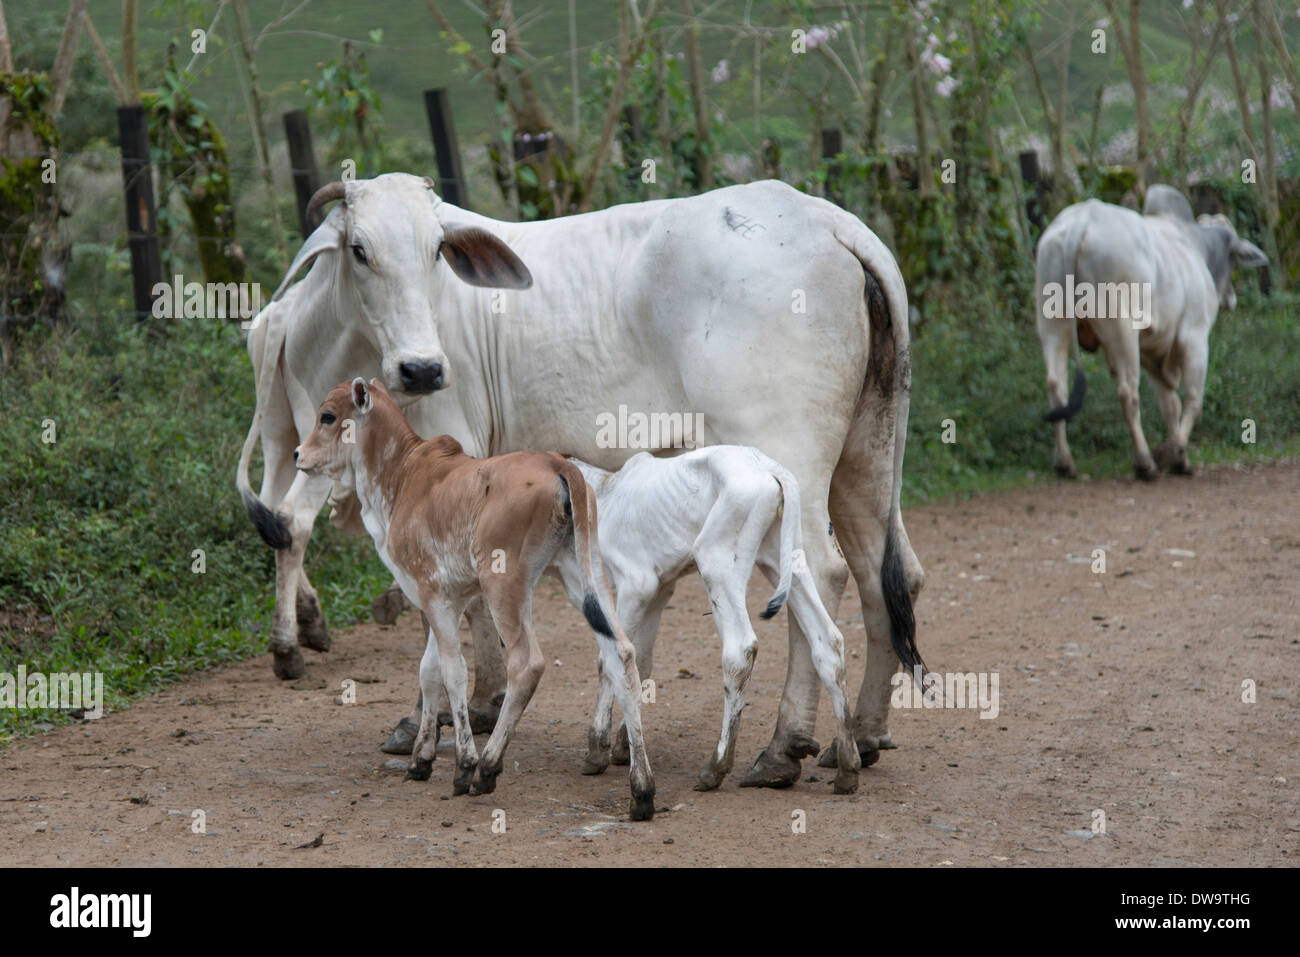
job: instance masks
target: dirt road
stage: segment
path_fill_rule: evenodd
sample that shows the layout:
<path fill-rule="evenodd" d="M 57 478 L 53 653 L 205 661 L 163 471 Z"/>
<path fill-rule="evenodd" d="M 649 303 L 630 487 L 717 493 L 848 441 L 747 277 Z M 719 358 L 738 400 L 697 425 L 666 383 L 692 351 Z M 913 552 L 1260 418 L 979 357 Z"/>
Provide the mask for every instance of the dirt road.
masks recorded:
<path fill-rule="evenodd" d="M 756 577 L 749 599 L 761 643 L 740 735 L 737 772 L 711 794 L 691 789 L 717 734 L 721 712 L 719 645 L 699 582 L 685 580 L 665 615 L 656 660 L 657 700 L 643 711 L 661 811 L 651 823 L 629 824 L 625 768 L 586 778 L 579 774 L 595 686 L 594 639 L 554 585 L 542 582 L 535 613 L 549 668 L 523 719 L 494 795 L 450 798 L 452 762 L 446 736 L 429 782 L 410 782 L 378 745 L 415 695 L 420 624 L 410 612 L 391 628 L 368 625 L 336 634 L 333 653 L 309 655 L 309 678 L 286 685 L 274 679 L 266 656 L 190 679 L 95 723 L 60 728 L 0 753 L 0 864 L 85 865 L 893 865 L 1289 865 L 1300 859 L 1300 463 L 1260 467 L 1210 469 L 1195 478 L 1051 485 L 907 512 L 908 529 L 928 576 L 917 611 L 920 648 L 935 670 L 997 673 L 1000 713 L 985 720 L 974 710 L 895 710 L 890 722 L 898 747 L 865 772 L 856 796 L 832 795 L 829 772 L 805 762 L 804 779 L 786 791 L 739 789 L 739 777 L 771 734 L 786 665 L 785 618 L 757 620 L 770 588 Z M 862 672 L 864 638 L 854 592 L 840 605 L 854 695 Z M 335 704 L 344 678 L 356 680 L 357 704 Z M 824 695 L 818 737 L 831 740 Z M 1106 549 L 1106 571 L 1092 571 L 1096 548 Z M 492 829 L 496 809 L 504 811 L 505 833 Z M 802 811 L 807 831 L 794 834 L 795 811 Z M 202 810 L 205 833 L 194 833 L 195 811 Z M 1254 682 L 1254 702 L 1242 701 L 1246 681 Z"/>

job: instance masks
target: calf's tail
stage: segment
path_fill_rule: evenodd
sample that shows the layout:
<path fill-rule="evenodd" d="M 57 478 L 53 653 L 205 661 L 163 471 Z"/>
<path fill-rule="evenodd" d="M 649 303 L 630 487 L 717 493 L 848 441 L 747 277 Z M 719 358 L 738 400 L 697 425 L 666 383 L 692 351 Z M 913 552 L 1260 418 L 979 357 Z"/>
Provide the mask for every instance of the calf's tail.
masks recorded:
<path fill-rule="evenodd" d="M 579 470 L 565 459 L 557 474 L 564 489 L 566 510 L 573 524 L 573 538 L 575 553 L 579 566 L 584 592 L 582 611 L 590 626 L 599 636 L 614 638 L 614 631 L 602 597 L 607 591 L 601 570 L 597 528 L 596 499 Z"/>
<path fill-rule="evenodd" d="M 780 536 L 779 578 L 776 590 L 760 617 L 766 620 L 774 617 L 786 600 L 791 586 L 793 551 L 801 546 L 800 519 L 801 504 L 798 484 L 792 473 L 778 465 L 771 469 L 771 474 L 780 486 L 783 497 Z"/>

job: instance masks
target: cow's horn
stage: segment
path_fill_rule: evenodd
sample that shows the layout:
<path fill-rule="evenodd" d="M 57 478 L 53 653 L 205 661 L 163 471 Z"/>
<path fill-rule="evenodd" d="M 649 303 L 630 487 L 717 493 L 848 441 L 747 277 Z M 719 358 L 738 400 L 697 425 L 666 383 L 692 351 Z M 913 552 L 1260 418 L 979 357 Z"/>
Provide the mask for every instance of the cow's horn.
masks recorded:
<path fill-rule="evenodd" d="M 342 181 L 336 181 L 323 186 L 314 193 L 309 202 L 306 215 L 310 216 L 323 205 L 332 201 L 345 199 L 346 186 Z"/>

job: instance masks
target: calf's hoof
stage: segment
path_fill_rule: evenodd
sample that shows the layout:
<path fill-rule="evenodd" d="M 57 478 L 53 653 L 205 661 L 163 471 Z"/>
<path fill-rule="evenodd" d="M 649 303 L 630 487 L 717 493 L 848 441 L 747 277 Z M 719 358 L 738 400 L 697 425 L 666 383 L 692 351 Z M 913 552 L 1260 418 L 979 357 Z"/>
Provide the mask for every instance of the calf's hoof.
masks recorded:
<path fill-rule="evenodd" d="M 475 763 L 464 767 L 458 767 L 458 771 L 453 783 L 453 795 L 458 796 L 470 794 L 476 767 Z M 490 792 L 476 791 L 473 793 L 488 793 Z"/>
<path fill-rule="evenodd" d="M 852 794 L 857 792 L 859 785 L 859 773 L 855 770 L 839 769 L 834 779 L 832 791 L 836 794 Z"/>
<path fill-rule="evenodd" d="M 1056 462 L 1053 466 L 1055 472 L 1059 477 L 1067 479 L 1078 479 L 1078 474 L 1077 469 L 1072 461 L 1068 462 Z"/>
<path fill-rule="evenodd" d="M 719 787 L 726 774 L 713 767 L 709 767 L 702 771 L 693 787 L 694 790 L 703 792 L 713 790 Z"/>
<path fill-rule="evenodd" d="M 273 649 L 273 669 L 276 676 L 282 680 L 291 680 L 301 678 L 306 672 L 305 662 L 300 650 L 297 646 L 287 649 Z"/>
<path fill-rule="evenodd" d="M 419 730 L 419 725 L 408 717 L 403 717 L 395 727 L 387 740 L 381 747 L 382 752 L 392 754 L 412 754 L 413 745 Z"/>
<path fill-rule="evenodd" d="M 653 785 L 648 790 L 641 792 L 633 791 L 629 812 L 631 820 L 636 821 L 652 820 L 655 811 L 654 804 L 655 791 Z"/>
<path fill-rule="evenodd" d="M 490 770 L 485 769 L 479 766 L 477 777 L 473 783 L 471 793 L 477 795 L 485 795 L 493 793 L 496 787 L 500 769 Z"/>
<path fill-rule="evenodd" d="M 372 619 L 377 623 L 383 625 L 393 625 L 404 610 L 409 607 L 409 603 L 398 587 L 391 586 L 372 601 L 371 608 Z"/>
<path fill-rule="evenodd" d="M 411 762 L 406 773 L 405 780 L 427 781 L 431 775 L 433 759 L 424 760 L 416 759 Z"/>
<path fill-rule="evenodd" d="M 329 651 L 331 647 L 331 638 L 318 599 L 314 596 L 300 594 L 296 601 L 297 632 L 299 644 L 323 652 Z"/>

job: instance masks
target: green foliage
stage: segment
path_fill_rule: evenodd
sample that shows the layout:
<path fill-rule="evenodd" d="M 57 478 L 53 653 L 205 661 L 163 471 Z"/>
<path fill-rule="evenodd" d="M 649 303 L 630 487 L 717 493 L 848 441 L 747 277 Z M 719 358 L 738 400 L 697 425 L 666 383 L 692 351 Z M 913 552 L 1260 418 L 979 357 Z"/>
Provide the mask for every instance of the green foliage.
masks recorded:
<path fill-rule="evenodd" d="M 273 600 L 274 557 L 250 525 L 233 487 L 236 459 L 252 414 L 252 373 L 236 327 L 220 323 L 180 322 L 161 352 L 142 327 L 117 321 L 49 337 L 26 336 L 0 386 L 0 473 L 6 476 L 6 507 L 0 515 L 0 671 L 13 672 L 20 662 L 31 671 L 104 672 L 107 702 L 116 706 L 185 672 L 263 652 Z M 321 521 L 308 572 L 318 579 L 325 613 L 335 626 L 358 620 L 387 580 L 369 542 L 346 538 Z M 52 713 L 0 711 L 0 736 L 57 717 Z M 206 573 L 192 572 L 193 549 L 205 551 Z M 42 442 L 46 419 L 54 420 L 56 442 Z"/>
<path fill-rule="evenodd" d="M 0 102 L 6 105 L 10 148 L 19 151 L 14 155 L 0 157 L 0 316 L 26 318 L 55 312 L 63 290 L 47 289 L 42 259 L 50 245 L 54 244 L 58 209 L 55 183 L 43 183 L 43 164 L 54 156 L 60 139 L 48 106 L 50 91 L 48 76 L 42 73 L 0 73 Z"/>
<path fill-rule="evenodd" d="M 357 178 L 374 176 L 389 165 L 384 142 L 381 97 L 373 85 L 364 53 L 354 54 L 350 42 L 344 41 L 342 57 L 317 64 L 318 76 L 312 81 L 302 80 L 312 116 L 317 124 L 324 123 L 325 137 L 330 146 L 329 161 L 334 166 L 346 159 L 355 160 Z M 371 41 L 376 44 L 382 41 L 382 31 L 371 30 Z"/>

